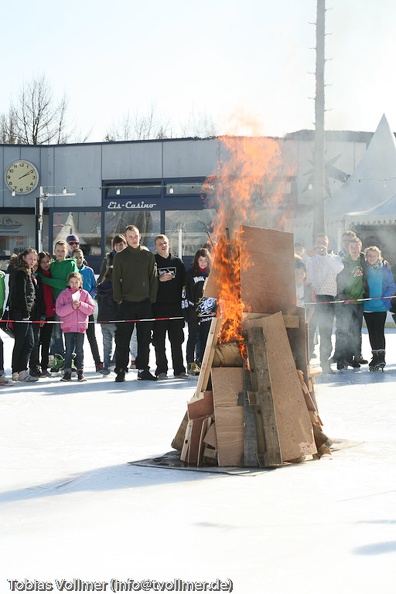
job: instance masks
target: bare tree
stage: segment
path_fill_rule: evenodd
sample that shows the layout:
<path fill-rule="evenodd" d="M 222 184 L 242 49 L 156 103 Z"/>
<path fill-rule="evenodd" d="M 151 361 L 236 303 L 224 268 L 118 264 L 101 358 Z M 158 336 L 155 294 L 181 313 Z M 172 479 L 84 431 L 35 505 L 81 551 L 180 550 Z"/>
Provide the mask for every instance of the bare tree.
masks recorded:
<path fill-rule="evenodd" d="M 163 121 L 156 113 L 155 107 L 152 105 L 145 114 L 137 112 L 132 116 L 128 112 L 117 124 L 113 124 L 107 132 L 105 136 L 105 141 L 141 140 L 170 138 L 174 137 L 173 130 L 170 125 L 169 121 Z M 198 138 L 215 136 L 217 132 L 216 126 L 212 118 L 206 114 L 197 114 L 191 113 L 186 122 L 179 125 L 180 132 L 176 133 L 179 138 L 193 137 Z"/>
<path fill-rule="evenodd" d="M 209 137 L 216 136 L 218 133 L 217 129 L 212 117 L 205 113 L 196 114 L 193 112 L 191 112 L 186 122 L 181 124 L 181 137 L 185 137 L 204 138 Z"/>
<path fill-rule="evenodd" d="M 167 138 L 169 124 L 163 121 L 157 116 L 155 106 L 151 105 L 147 112 L 144 114 L 137 112 L 132 116 L 128 113 L 116 124 L 113 123 L 111 127 L 107 132 L 105 136 L 105 141 L 140 140 L 156 139 Z"/>
<path fill-rule="evenodd" d="M 3 140 L 11 144 L 16 143 L 33 145 L 46 144 L 58 144 L 68 142 L 75 131 L 71 129 L 67 119 L 68 102 L 64 95 L 59 102 L 54 99 L 51 88 L 43 74 L 22 86 L 17 102 L 11 106 L 8 114 L 0 116 L 0 128 Z"/>
<path fill-rule="evenodd" d="M 19 144 L 19 137 L 17 129 L 17 123 L 15 111 L 13 108 L 10 108 L 8 114 L 2 114 L 0 117 L 0 136 L 2 144 Z"/>

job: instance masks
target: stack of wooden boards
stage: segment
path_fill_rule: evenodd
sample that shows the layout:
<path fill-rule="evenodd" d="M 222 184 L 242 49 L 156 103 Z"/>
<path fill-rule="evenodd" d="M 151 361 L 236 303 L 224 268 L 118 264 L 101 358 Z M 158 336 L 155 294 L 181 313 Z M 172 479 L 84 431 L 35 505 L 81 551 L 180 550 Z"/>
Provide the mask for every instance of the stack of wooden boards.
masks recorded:
<path fill-rule="evenodd" d="M 187 405 L 187 411 L 171 446 L 180 451 L 180 459 L 191 466 L 211 465 L 245 467 L 271 467 L 319 456 L 328 451 L 331 442 L 322 431 L 322 424 L 317 409 L 314 392 L 314 381 L 310 371 L 308 352 L 308 333 L 304 309 L 296 307 L 294 268 L 293 235 L 279 231 L 247 227 L 241 227 L 243 240 L 241 250 L 248 250 L 249 267 L 241 273 L 241 296 L 246 307 L 255 313 L 245 313 L 242 322 L 242 333 L 247 350 L 247 362 L 241 355 L 236 343 L 217 343 L 222 322 L 221 318 L 215 318 L 212 322 L 195 394 Z M 212 276 L 211 296 L 216 297 Z M 218 283 L 214 266 L 214 279 Z"/>

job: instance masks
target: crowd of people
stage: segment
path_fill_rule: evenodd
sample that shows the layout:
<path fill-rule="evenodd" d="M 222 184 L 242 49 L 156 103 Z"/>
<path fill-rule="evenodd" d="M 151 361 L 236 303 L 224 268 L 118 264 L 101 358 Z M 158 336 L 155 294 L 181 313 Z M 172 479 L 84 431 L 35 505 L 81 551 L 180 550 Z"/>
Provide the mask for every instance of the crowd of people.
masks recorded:
<path fill-rule="evenodd" d="M 335 373 L 331 366 L 335 363 L 337 370 L 360 367 L 367 363 L 371 371 L 383 370 L 385 366 L 385 324 L 388 310 L 396 312 L 396 286 L 389 263 L 383 259 L 381 251 L 377 246 L 369 246 L 362 252 L 362 242 L 353 231 L 347 231 L 343 234 L 342 251 L 338 255 L 329 250 L 329 240 L 326 234 L 318 234 L 311 250 L 307 253 L 301 243 L 295 244 L 295 264 L 297 304 L 306 308 L 306 318 L 309 324 L 309 348 L 311 357 L 314 356 L 315 337 L 319 340 L 320 364 L 323 372 L 328 374 Z M 362 330 L 363 318 L 366 325 L 372 352 L 370 362 L 362 356 Z M 334 350 L 332 340 L 334 323 L 336 328 Z"/>
<path fill-rule="evenodd" d="M 8 309 L 14 337 L 11 365 L 13 382 L 34 382 L 61 372 L 61 382 L 71 382 L 75 374 L 79 382 L 87 381 L 84 372 L 84 342 L 87 335 L 96 371 L 106 376 L 114 370 L 116 382 L 123 382 L 129 369 L 136 367 L 138 380 L 154 381 L 167 379 L 170 366 L 175 378 L 182 379 L 199 374 L 211 320 L 216 314 L 216 300 L 204 297 L 203 284 L 210 272 L 211 258 L 208 248 L 200 248 L 196 254 L 191 270 L 186 272 L 183 260 L 171 254 L 168 236 L 160 234 L 154 240 L 155 253 L 150 252 L 141 242 L 141 234 L 137 227 L 128 224 L 124 235 L 115 235 L 112 244 L 113 250 L 105 255 L 97 281 L 93 270 L 87 264 L 77 236 L 73 234 L 55 243 L 53 256 L 48 252 L 37 253 L 35 249 L 27 248 L 17 255 L 11 257 L 7 271 L 9 275 L 8 299 L 6 295 L 4 273 L 0 272 L 0 310 Z M 10 380 L 5 376 L 3 342 L 0 337 L 0 385 L 10 384 Z M 95 331 L 96 324 L 100 325 L 103 343 L 103 360 L 101 359 Z M 188 325 L 187 358 L 185 363 L 182 349 L 185 321 Z M 150 344 L 154 346 L 156 366 L 154 372 L 150 371 Z M 166 337 L 170 342 L 171 366 L 167 356 Z M 93 316 L 97 305 L 97 323 Z"/>
<path fill-rule="evenodd" d="M 107 376 L 114 370 L 116 382 L 124 382 L 129 369 L 136 368 L 139 381 L 165 380 L 171 367 L 175 378 L 183 379 L 199 374 L 212 318 L 216 315 L 217 300 L 204 296 L 204 284 L 211 270 L 211 253 L 205 246 L 196 252 L 191 269 L 186 272 L 183 261 L 171 253 L 169 238 L 161 233 L 154 240 L 155 254 L 141 244 L 141 235 L 137 227 L 128 225 L 124 234 L 113 237 L 112 250 L 104 257 L 98 279 L 85 261 L 78 237 L 74 234 L 55 244 L 54 254 L 29 248 L 11 257 L 8 268 L 9 278 L 7 299 L 4 273 L 0 271 L 0 311 L 7 307 L 13 328 L 14 344 L 11 361 L 13 382 L 35 382 L 61 371 L 61 381 L 70 382 L 75 374 L 79 382 L 87 381 L 84 372 L 84 343 L 86 334 L 95 365 L 95 371 Z M 385 324 L 388 310 L 393 311 L 396 322 L 396 287 L 389 263 L 384 260 L 378 246 L 369 246 L 362 253 L 362 243 L 352 230 L 344 233 L 341 253 L 336 254 L 329 250 L 329 240 L 326 234 L 318 234 L 311 250 L 307 252 L 302 244 L 295 243 L 295 274 L 297 305 L 306 308 L 306 319 L 309 325 L 309 352 L 314 357 L 315 342 L 319 341 L 320 364 L 324 373 L 334 373 L 333 363 L 337 369 L 358 368 L 367 363 L 373 372 L 385 368 Z M 362 320 L 366 323 L 372 354 L 369 364 L 362 354 Z M 0 386 L 10 383 L 4 372 L 4 355 L 3 342 L 0 336 Z M 97 324 L 101 327 L 103 360 L 100 355 L 95 329 Z M 151 373 L 149 365 L 151 344 L 155 352 L 155 369 Z M 183 348 L 185 322 L 189 328 L 184 361 Z M 171 363 L 167 357 L 166 338 L 170 345 Z M 335 323 L 336 329 L 333 349 L 333 328 Z M 97 322 L 93 317 L 97 306 Z"/>

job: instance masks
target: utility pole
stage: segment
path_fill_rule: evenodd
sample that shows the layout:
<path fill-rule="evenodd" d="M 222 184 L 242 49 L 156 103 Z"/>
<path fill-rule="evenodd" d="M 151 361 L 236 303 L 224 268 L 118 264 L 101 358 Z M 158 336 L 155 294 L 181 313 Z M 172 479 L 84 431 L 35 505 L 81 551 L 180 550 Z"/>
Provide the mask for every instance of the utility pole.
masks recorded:
<path fill-rule="evenodd" d="M 325 0 L 317 0 L 316 42 L 316 64 L 315 79 L 316 83 L 315 104 L 315 133 L 314 156 L 314 181 L 313 185 L 314 197 L 313 220 L 313 237 L 314 241 L 317 234 L 325 232 L 324 210 L 325 192 L 325 136 L 324 125 L 325 103 L 324 89 L 325 49 Z"/>

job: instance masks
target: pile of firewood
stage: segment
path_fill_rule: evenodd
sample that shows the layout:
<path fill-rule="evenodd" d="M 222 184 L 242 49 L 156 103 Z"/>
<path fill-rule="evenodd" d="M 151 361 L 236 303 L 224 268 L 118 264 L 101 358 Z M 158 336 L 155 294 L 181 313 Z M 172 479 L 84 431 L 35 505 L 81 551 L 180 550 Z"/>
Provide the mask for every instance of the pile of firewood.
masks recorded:
<path fill-rule="evenodd" d="M 323 433 L 314 392 L 314 378 L 309 365 L 308 348 L 308 333 L 304 308 L 297 308 L 295 295 L 293 238 L 292 234 L 271 230 L 243 226 L 240 231 L 243 236 L 240 249 L 248 252 L 250 266 L 240 272 L 240 295 L 246 309 L 253 313 L 244 312 L 241 321 L 241 336 L 238 341 L 224 342 L 221 336 L 222 318 L 216 318 L 212 322 L 196 390 L 187 407 L 187 411 L 171 446 L 180 452 L 180 459 L 187 465 L 195 466 L 214 465 L 225 467 L 271 467 L 321 456 L 329 451 L 331 440 Z M 215 264 L 205 291 L 206 295 L 216 297 L 217 269 Z"/>

